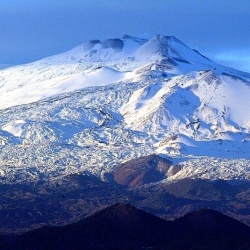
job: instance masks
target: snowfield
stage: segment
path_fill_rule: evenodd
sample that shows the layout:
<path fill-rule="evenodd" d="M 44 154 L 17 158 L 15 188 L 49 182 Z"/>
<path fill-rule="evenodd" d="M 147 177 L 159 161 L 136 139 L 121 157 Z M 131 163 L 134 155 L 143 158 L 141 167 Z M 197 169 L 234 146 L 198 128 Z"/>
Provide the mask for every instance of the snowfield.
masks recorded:
<path fill-rule="evenodd" d="M 196 51 L 191 49 L 174 37 L 158 35 L 149 40 L 137 38 L 126 35 L 120 39 L 109 39 L 105 41 L 93 40 L 64 53 L 43 59 L 36 62 L 0 70 L 0 183 L 36 182 L 40 180 L 52 181 L 70 174 L 80 172 L 90 172 L 105 179 L 105 173 L 112 171 L 119 164 L 133 158 L 155 153 L 170 158 L 174 164 L 181 165 L 181 170 L 173 176 L 166 176 L 166 182 L 188 177 L 208 179 L 244 180 L 250 178 L 250 111 L 250 74 L 242 72 L 216 64 Z"/>

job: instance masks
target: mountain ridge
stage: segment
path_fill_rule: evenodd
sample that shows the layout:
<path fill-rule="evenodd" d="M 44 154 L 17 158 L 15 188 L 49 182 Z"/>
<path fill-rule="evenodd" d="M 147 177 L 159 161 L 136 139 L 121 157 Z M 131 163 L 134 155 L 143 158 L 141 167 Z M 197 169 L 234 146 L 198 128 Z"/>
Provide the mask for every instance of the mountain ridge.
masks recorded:
<path fill-rule="evenodd" d="M 249 180 L 250 176 L 249 161 L 250 116 L 246 109 L 250 104 L 249 74 L 231 69 L 212 62 L 186 46 L 176 38 L 170 36 L 158 35 L 149 40 L 132 37 L 127 35 L 122 38 L 108 39 L 104 42 L 93 40 L 70 51 L 29 64 L 0 70 L 0 135 L 1 149 L 0 158 L 2 183 L 27 182 L 60 178 L 69 174 L 89 172 L 105 180 L 105 174 L 113 171 L 117 165 L 132 159 L 153 154 L 163 155 L 182 168 L 179 172 L 163 181 L 171 181 L 184 178 L 227 179 Z"/>
<path fill-rule="evenodd" d="M 131 60 L 138 60 L 149 61 L 159 59 L 158 55 L 164 58 L 171 58 L 169 57 L 184 59 L 182 60 L 189 59 L 191 54 L 195 58 L 205 62 L 211 61 L 197 51 L 191 49 L 175 37 L 173 36 L 167 36 L 159 34 L 148 40 L 128 35 L 124 35 L 122 38 L 117 38 L 107 39 L 103 41 L 97 40 L 92 40 L 88 42 L 78 46 L 67 52 L 63 53 L 58 56 L 54 56 L 46 58 L 44 60 L 52 59 L 56 59 L 57 57 L 61 60 L 71 60 L 96 61 L 117 61 L 126 59 Z M 187 53 L 181 53 L 183 49 Z M 145 55 L 145 49 L 148 55 Z M 116 56 L 117 54 L 121 54 L 120 56 Z M 122 51 L 125 50 L 125 53 Z"/>
<path fill-rule="evenodd" d="M 164 249 L 168 248 L 175 249 L 197 249 L 201 248 L 212 249 L 221 249 L 236 248 L 247 249 L 249 245 L 250 228 L 247 226 L 231 218 L 213 210 L 207 209 L 200 210 L 189 214 L 174 221 L 166 221 L 144 211 L 127 204 L 123 204 L 119 203 L 106 208 L 74 224 L 61 227 L 44 227 L 31 231 L 19 236 L 0 236 L 0 244 L 6 249 L 35 249 L 63 249 L 80 249 L 84 248 L 93 249 L 128 249 L 126 248 L 141 249 L 147 247 L 159 249 Z M 214 221 L 218 222 L 215 225 Z"/>

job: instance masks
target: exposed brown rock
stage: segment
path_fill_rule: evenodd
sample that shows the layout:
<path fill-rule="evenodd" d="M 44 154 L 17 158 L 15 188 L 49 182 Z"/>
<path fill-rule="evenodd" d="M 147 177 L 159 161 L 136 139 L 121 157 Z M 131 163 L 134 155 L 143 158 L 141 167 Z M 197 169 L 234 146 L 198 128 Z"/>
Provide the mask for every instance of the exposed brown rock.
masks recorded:
<path fill-rule="evenodd" d="M 114 175 L 114 179 L 118 184 L 125 185 L 132 187 L 136 187 L 142 185 L 163 180 L 170 167 L 173 163 L 167 159 L 161 157 L 157 155 L 153 154 L 145 157 L 141 157 L 136 159 L 131 160 L 119 166 L 115 170 Z"/>

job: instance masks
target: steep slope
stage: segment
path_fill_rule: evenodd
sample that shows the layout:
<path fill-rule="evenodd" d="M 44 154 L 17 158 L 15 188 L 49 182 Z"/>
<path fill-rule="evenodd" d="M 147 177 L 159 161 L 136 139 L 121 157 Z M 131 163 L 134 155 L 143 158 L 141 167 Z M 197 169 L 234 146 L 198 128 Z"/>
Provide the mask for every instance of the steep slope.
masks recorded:
<path fill-rule="evenodd" d="M 174 37 L 170 37 L 159 35 L 148 41 L 126 35 L 121 39 L 109 39 L 102 42 L 98 40 L 90 41 L 82 45 L 62 54 L 46 58 L 42 60 L 22 66 L 18 66 L 0 71 L 0 81 L 1 85 L 0 89 L 2 96 L 0 103 L 0 108 L 2 109 L 17 105 L 30 103 L 41 100 L 45 98 L 88 87 L 100 86 L 127 80 L 134 81 L 139 77 L 138 72 L 144 73 L 149 66 L 151 70 L 154 68 L 159 68 L 166 72 L 173 74 L 180 74 L 180 72 L 188 72 L 191 70 L 200 70 L 209 69 L 217 65 L 197 52 L 189 48 Z"/>
<path fill-rule="evenodd" d="M 250 90 L 250 75 L 215 63 L 185 45 L 175 37 L 158 35 L 149 40 L 137 38 L 126 35 L 121 38 L 90 41 L 70 51 L 29 64 L 0 70 L 0 165 L 0 173 L 1 183 L 29 183 L 63 178 L 67 175 L 75 173 L 89 172 L 105 180 L 105 175 L 125 161 L 156 153 L 166 157 L 172 157 L 173 164 L 180 166 L 180 172 L 165 177 L 168 182 L 187 177 L 210 179 L 250 179 L 249 132 L 250 117 L 247 108 L 250 104 L 249 98 Z"/>
<path fill-rule="evenodd" d="M 134 92 L 128 103 L 120 109 L 128 126 L 136 130 L 151 132 L 158 134 L 162 134 L 167 132 L 167 137 L 157 144 L 159 148 L 158 152 L 179 154 L 181 151 L 185 153 L 185 147 L 192 154 L 203 155 L 207 148 L 206 155 L 219 157 L 228 156 L 234 157 L 234 155 L 240 154 L 244 157 L 244 148 L 248 148 L 249 128 L 250 117 L 247 111 L 244 107 L 248 107 L 250 103 L 248 96 L 250 95 L 250 87 L 248 83 L 242 79 L 225 74 L 218 75 L 212 70 L 197 73 L 193 72 L 183 76 L 173 77 L 164 82 L 150 84 Z M 215 144 L 223 144 L 218 146 Z"/>

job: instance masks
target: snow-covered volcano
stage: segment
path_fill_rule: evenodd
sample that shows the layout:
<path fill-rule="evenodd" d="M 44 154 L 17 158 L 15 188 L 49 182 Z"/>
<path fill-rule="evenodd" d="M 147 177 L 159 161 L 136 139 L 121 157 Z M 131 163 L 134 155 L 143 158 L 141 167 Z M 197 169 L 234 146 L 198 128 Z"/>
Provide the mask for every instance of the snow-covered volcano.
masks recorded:
<path fill-rule="evenodd" d="M 19 182 L 58 178 L 71 173 L 87 171 L 101 176 L 114 169 L 117 164 L 133 158 L 155 153 L 172 158 L 173 163 L 181 165 L 181 170 L 174 175 L 166 176 L 167 181 L 186 177 L 216 179 L 250 179 L 250 117 L 250 74 L 222 66 L 208 59 L 197 51 L 190 48 L 174 37 L 159 35 L 147 40 L 126 35 L 121 38 L 109 39 L 104 41 L 92 40 L 69 51 L 28 64 L 0 70 L 0 140 L 1 144 L 0 159 L 0 176 L 2 182 Z"/>

